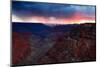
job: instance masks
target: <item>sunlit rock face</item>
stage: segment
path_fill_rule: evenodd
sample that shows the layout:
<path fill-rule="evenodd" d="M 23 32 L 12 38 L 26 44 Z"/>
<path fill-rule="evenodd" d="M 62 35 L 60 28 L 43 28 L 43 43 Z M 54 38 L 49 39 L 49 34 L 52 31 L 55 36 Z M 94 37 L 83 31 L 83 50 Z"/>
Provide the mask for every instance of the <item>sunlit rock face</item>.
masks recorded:
<path fill-rule="evenodd" d="M 14 64 L 18 64 L 22 63 L 25 58 L 29 55 L 30 55 L 31 49 L 29 41 L 29 37 L 31 33 L 23 33 L 13 32 L 12 35 L 12 45 L 13 43 L 12 48 L 12 63 Z"/>

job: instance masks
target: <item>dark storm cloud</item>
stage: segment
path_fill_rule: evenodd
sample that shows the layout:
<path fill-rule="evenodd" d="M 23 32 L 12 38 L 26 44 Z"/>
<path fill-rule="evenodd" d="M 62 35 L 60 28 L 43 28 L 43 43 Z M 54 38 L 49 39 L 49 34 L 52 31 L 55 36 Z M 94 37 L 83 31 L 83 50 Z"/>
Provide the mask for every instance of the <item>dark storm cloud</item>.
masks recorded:
<path fill-rule="evenodd" d="M 85 5 L 82 6 L 78 5 L 64 4 L 57 4 L 47 3 L 33 2 L 18 1 L 13 1 L 12 4 L 12 13 L 18 17 L 22 18 L 25 17 L 40 16 L 45 17 L 49 17 L 64 18 L 72 18 L 75 14 L 76 13 L 80 13 L 82 16 L 93 17 L 95 16 L 95 6 L 83 6 Z"/>
<path fill-rule="evenodd" d="M 51 16 L 59 18 L 68 18 L 72 17 L 75 13 L 76 12 L 75 8 L 70 5 L 67 4 L 67 5 L 60 4 L 62 5 L 56 4 L 52 4 L 48 3 L 47 5 L 47 3 L 43 3 L 31 2 L 25 2 L 17 1 L 13 1 L 12 6 L 13 15 L 14 13 L 15 15 L 20 17 L 24 17 L 27 16 L 25 17 L 32 16 L 38 16 L 51 17 Z"/>

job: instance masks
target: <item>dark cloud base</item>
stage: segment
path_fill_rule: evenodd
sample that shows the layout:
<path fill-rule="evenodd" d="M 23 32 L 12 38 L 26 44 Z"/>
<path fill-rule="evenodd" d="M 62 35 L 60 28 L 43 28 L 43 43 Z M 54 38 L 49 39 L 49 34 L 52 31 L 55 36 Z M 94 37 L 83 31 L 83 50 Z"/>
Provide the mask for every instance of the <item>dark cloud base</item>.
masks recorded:
<path fill-rule="evenodd" d="M 65 4 L 58 4 L 54 3 L 56 4 L 51 3 L 47 3 L 37 2 L 32 2 L 18 1 L 13 1 L 12 4 L 12 11 L 14 15 L 15 13 L 15 15 L 20 17 L 24 17 L 27 16 L 25 17 L 38 16 L 50 17 L 54 16 L 52 17 L 63 18 L 69 18 L 73 16 L 76 12 L 81 12 L 85 14 L 86 13 L 88 15 L 87 13 L 89 13 L 93 14 L 95 10 L 95 9 L 92 8 L 95 6 L 88 6 L 82 5 L 84 6 L 79 5 Z M 88 7 L 90 10 L 91 11 L 88 10 L 87 12 Z M 94 10 L 91 10 L 92 9 Z"/>

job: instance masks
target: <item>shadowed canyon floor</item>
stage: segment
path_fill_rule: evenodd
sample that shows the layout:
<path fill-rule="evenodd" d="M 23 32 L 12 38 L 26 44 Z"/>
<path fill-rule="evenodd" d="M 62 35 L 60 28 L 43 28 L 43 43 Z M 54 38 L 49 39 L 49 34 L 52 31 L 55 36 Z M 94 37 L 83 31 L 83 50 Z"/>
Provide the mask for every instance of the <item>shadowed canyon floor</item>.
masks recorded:
<path fill-rule="evenodd" d="M 62 25 L 50 26 L 48 26 L 40 23 L 34 24 L 36 23 L 19 23 L 15 22 L 17 23 L 12 23 L 13 27 L 12 32 L 12 44 L 13 50 L 12 48 L 13 65 L 20 65 L 37 64 L 44 64 L 59 63 L 72 62 L 89 61 L 95 61 L 96 59 L 96 24 L 94 23 L 75 24 Z"/>

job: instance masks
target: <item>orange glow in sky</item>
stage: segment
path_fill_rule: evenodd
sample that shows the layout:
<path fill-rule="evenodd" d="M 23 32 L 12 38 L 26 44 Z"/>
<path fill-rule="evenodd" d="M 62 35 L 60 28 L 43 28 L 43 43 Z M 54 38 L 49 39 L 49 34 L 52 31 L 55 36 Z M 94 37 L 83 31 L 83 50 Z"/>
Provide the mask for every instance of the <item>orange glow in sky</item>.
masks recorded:
<path fill-rule="evenodd" d="M 18 20 L 18 17 L 13 15 L 12 18 L 13 18 L 12 21 L 20 22 L 24 22 L 25 24 L 25 22 L 32 23 L 37 23 L 50 24 L 75 24 L 88 23 L 95 23 L 95 17 L 87 17 L 78 13 L 76 13 L 73 17 L 69 18 L 58 18 L 51 16 L 53 17 L 49 17 L 37 16 L 27 17 L 29 18 L 26 17 L 21 19 L 19 18 Z"/>

